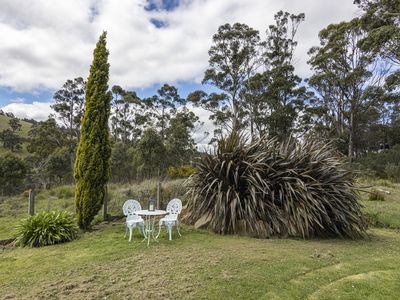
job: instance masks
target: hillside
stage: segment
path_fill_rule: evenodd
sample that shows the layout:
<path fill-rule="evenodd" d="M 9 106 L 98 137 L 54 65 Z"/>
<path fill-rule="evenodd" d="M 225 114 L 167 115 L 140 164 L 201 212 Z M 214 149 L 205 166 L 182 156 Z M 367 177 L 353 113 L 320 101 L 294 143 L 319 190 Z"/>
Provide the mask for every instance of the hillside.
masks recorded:
<path fill-rule="evenodd" d="M 28 138 L 28 133 L 32 125 L 31 123 L 24 121 L 20 120 L 21 126 L 22 124 L 21 130 L 16 133 L 25 139 Z M 0 131 L 10 128 L 10 127 L 8 123 L 11 118 L 7 116 L 3 115 L 0 115 Z M 22 150 L 19 152 L 13 154 L 18 154 L 23 156 L 27 154 L 28 153 L 26 149 L 26 142 L 24 142 L 22 146 Z M 3 149 L 3 145 L 0 141 L 0 155 L 11 152 L 7 149 Z"/>

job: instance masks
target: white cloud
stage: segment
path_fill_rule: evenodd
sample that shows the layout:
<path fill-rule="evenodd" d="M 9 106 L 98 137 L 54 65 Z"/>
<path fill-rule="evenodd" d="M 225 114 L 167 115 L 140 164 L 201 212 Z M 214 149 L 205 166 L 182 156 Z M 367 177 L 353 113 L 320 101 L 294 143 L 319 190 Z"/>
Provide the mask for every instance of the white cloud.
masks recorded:
<path fill-rule="evenodd" d="M 318 43 L 318 31 L 330 23 L 349 19 L 357 13 L 356 7 L 348 0 L 327 1 L 315 0 L 298 1 L 294 0 L 277 1 L 269 0 L 186 0 L 174 11 L 144 11 L 145 0 L 12 0 L 0 0 L 0 34 L 2 38 L 0 45 L 0 86 L 10 87 L 14 90 L 31 92 L 43 89 L 58 89 L 66 79 L 78 76 L 87 76 L 94 46 L 102 30 L 107 30 L 111 69 L 110 78 L 111 84 L 119 84 L 127 88 L 136 88 L 149 86 L 156 83 L 183 81 L 199 81 L 208 63 L 208 51 L 212 36 L 220 25 L 227 22 L 244 22 L 264 33 L 268 25 L 272 23 L 274 13 L 281 9 L 295 13 L 306 12 L 306 20 L 299 29 L 299 46 L 296 55 L 296 65 L 301 76 L 307 76 L 308 72 L 306 51 L 312 46 Z M 165 28 L 157 29 L 149 20 L 156 17 L 170 25 Z M 96 10 L 96 17 L 91 13 Z"/>
<path fill-rule="evenodd" d="M 50 106 L 53 103 L 49 102 L 34 102 L 30 104 L 24 103 L 12 103 L 5 106 L 1 108 L 4 112 L 8 112 L 13 113 L 16 117 L 20 118 L 24 118 L 33 119 L 40 121 L 46 120 L 50 114 L 54 113 Z"/>

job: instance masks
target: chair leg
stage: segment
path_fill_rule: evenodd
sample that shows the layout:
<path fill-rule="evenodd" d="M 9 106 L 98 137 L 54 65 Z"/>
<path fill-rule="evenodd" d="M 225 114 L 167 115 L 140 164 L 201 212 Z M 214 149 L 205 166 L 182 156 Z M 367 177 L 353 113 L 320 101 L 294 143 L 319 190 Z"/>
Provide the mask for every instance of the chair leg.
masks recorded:
<path fill-rule="evenodd" d="M 171 242 L 172 238 L 172 226 L 170 225 L 168 225 L 168 229 L 169 239 Z"/>
<path fill-rule="evenodd" d="M 178 234 L 180 235 L 178 236 L 182 236 L 180 232 L 179 224 L 178 220 L 176 224 Z"/>
<path fill-rule="evenodd" d="M 130 227 L 129 226 L 130 233 L 129 238 L 129 242 L 131 242 L 132 238 L 132 232 L 133 230 L 132 229 L 134 228 Z"/>
<path fill-rule="evenodd" d="M 125 233 L 124 237 L 125 239 L 127 234 L 128 228 L 125 224 Z"/>

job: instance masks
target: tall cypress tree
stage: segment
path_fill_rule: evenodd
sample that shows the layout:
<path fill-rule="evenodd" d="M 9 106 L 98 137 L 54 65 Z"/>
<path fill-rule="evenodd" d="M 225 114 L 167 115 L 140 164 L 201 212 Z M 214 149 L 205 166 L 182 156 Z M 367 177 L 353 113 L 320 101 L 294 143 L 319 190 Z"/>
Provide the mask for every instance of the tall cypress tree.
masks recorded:
<path fill-rule="evenodd" d="M 74 176 L 76 181 L 75 206 L 78 218 L 78 223 L 81 229 L 87 229 L 95 216 L 100 210 L 106 196 L 106 186 L 109 176 L 109 170 L 111 150 L 108 123 L 110 112 L 111 92 L 108 91 L 109 68 L 108 57 L 109 53 L 106 47 L 106 32 L 102 33 L 96 46 L 87 84 L 85 97 L 86 99 L 85 110 L 80 134 L 81 138 L 77 149 L 77 153 L 74 170 Z"/>

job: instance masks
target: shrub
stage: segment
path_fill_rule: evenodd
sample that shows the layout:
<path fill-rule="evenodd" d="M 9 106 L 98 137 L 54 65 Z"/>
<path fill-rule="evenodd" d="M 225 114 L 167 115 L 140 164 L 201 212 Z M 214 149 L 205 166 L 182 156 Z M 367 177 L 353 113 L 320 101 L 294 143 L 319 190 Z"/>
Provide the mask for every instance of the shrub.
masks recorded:
<path fill-rule="evenodd" d="M 388 178 L 389 178 L 395 182 L 400 182 L 400 166 L 399 164 L 389 163 L 385 165 L 385 171 Z"/>
<path fill-rule="evenodd" d="M 400 144 L 394 146 L 390 149 L 377 153 L 372 152 L 359 158 L 357 161 L 360 165 L 363 173 L 367 173 L 375 177 L 388 178 L 392 177 L 394 180 L 397 176 L 397 180 L 400 180 L 400 169 L 399 165 L 400 157 Z M 392 167 L 397 165 L 397 170 Z"/>
<path fill-rule="evenodd" d="M 178 168 L 174 167 L 175 166 L 170 166 L 167 171 L 168 176 L 172 178 L 186 178 L 195 173 L 195 169 L 189 165 L 183 165 Z"/>
<path fill-rule="evenodd" d="M 372 189 L 369 195 L 369 196 L 368 200 L 373 201 L 385 201 L 385 195 L 381 192 L 375 189 Z"/>
<path fill-rule="evenodd" d="M 287 235 L 307 237 L 328 237 L 333 236 L 357 238 L 365 235 L 366 225 L 354 186 L 354 176 L 345 168 L 345 164 L 329 144 L 322 144 L 309 140 L 299 143 L 292 140 L 281 143 L 274 139 L 264 140 L 248 143 L 237 132 L 219 141 L 215 154 L 209 152 L 196 162 L 197 172 L 187 180 L 189 200 L 184 220 L 189 223 L 203 226 L 221 234 L 231 234 L 242 233 L 253 236 L 262 237 L 274 235 Z"/>
<path fill-rule="evenodd" d="M 15 238 L 16 244 L 22 246 L 39 247 L 61 243 L 73 240 L 77 236 L 78 230 L 76 223 L 76 221 L 71 213 L 64 211 L 56 212 L 58 211 L 52 211 L 48 212 L 44 211 L 21 221 L 17 228 Z"/>

